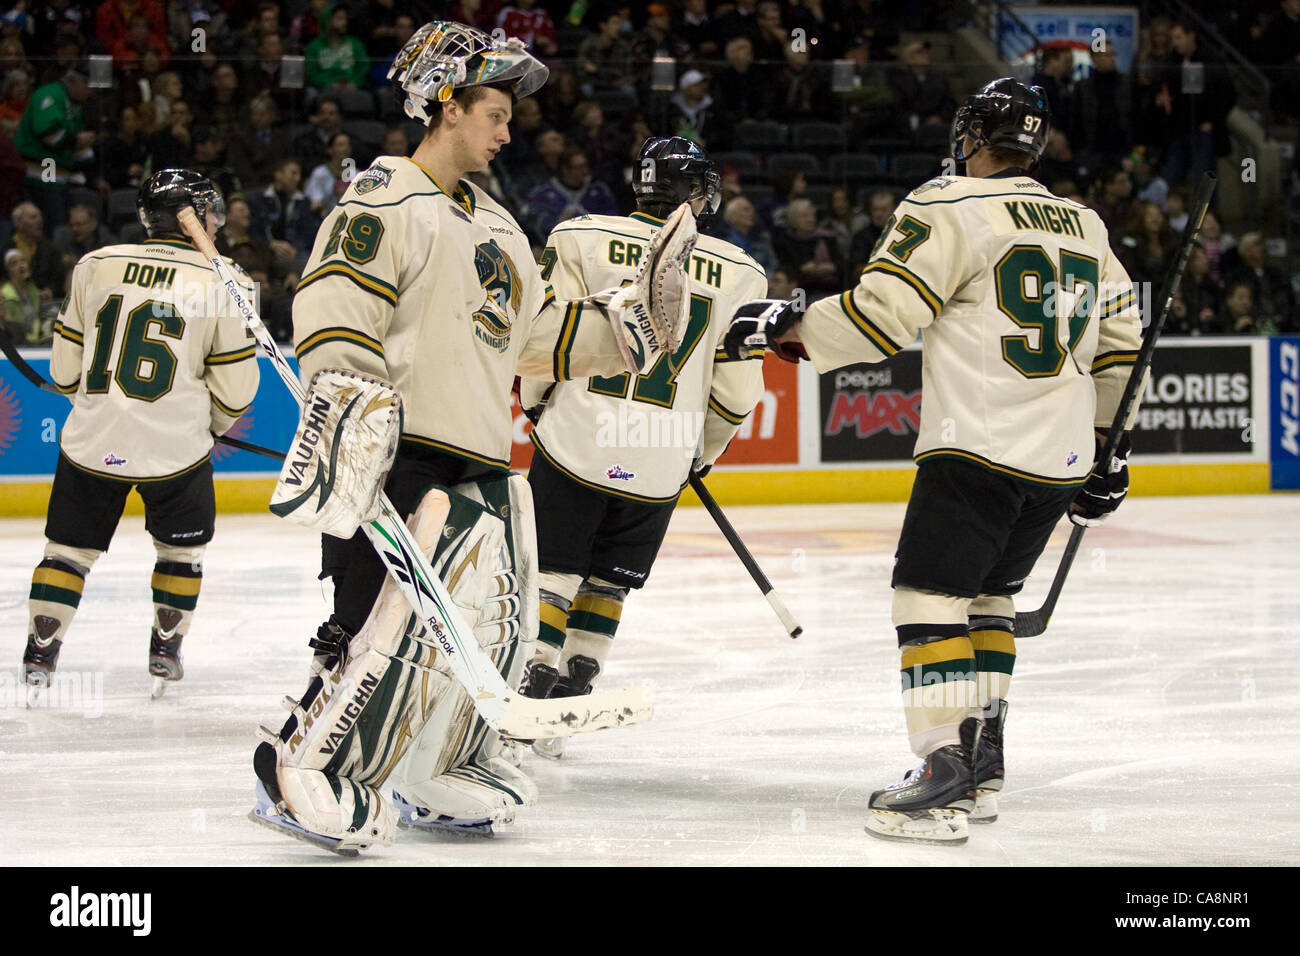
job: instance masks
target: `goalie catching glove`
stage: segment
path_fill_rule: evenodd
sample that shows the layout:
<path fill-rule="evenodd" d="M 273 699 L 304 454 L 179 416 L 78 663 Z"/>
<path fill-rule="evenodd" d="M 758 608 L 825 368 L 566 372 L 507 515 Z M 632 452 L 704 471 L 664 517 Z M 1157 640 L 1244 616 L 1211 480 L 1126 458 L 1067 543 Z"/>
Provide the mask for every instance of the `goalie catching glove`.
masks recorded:
<path fill-rule="evenodd" d="M 737 310 L 724 337 L 723 349 L 732 360 L 762 359 L 765 352 L 770 349 L 787 362 L 796 362 L 809 357 L 799 341 L 778 342 L 776 338 L 787 333 L 802 316 L 803 310 L 799 300 L 756 299 L 742 304 Z"/>
<path fill-rule="evenodd" d="M 1127 461 L 1131 448 L 1130 434 L 1125 431 L 1119 442 L 1106 474 L 1100 474 L 1095 467 L 1069 506 L 1069 518 L 1073 523 L 1082 527 L 1096 527 L 1118 508 L 1127 494 L 1129 479 Z M 1096 440 L 1095 460 L 1100 457 L 1108 435 L 1099 431 Z"/>
<path fill-rule="evenodd" d="M 614 336 L 630 373 L 637 374 L 648 368 L 662 352 L 672 356 L 681 344 L 689 317 L 690 294 L 686 265 L 698 239 L 695 218 L 688 203 L 682 203 L 667 219 L 651 240 L 631 284 L 617 289 L 607 289 L 590 297 L 605 309 L 614 331 Z"/>
<path fill-rule="evenodd" d="M 380 514 L 380 499 L 386 477 L 395 457 L 402 418 L 400 398 L 388 382 L 344 369 L 323 369 L 312 378 L 302 409 L 301 420 L 273 493 L 269 510 L 274 514 L 326 534 L 347 538 Z"/>

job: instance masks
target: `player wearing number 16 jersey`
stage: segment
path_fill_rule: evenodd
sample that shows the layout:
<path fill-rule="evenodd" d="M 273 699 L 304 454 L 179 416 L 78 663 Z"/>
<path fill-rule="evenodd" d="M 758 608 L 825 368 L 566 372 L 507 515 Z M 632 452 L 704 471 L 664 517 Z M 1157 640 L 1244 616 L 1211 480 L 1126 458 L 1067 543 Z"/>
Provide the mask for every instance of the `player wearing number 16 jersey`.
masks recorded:
<path fill-rule="evenodd" d="M 70 292 L 56 322 L 50 369 L 54 384 L 72 399 L 74 405 L 60 436 L 60 452 L 48 510 L 45 556 L 34 572 L 30 594 L 30 626 L 23 671 L 30 686 L 47 685 L 91 566 L 109 546 L 129 492 L 134 487 L 141 496 L 157 555 L 152 581 L 155 612 L 148 660 L 156 691 L 183 675 L 179 651 L 199 595 L 204 547 L 214 534 L 215 504 L 210 453 L 214 434 L 224 434 L 253 401 L 258 381 L 254 342 L 220 287 L 213 283 L 210 264 L 184 235 L 176 212 L 191 207 L 212 236 L 224 222 L 224 201 L 210 181 L 191 170 L 167 168 L 143 183 L 136 206 L 149 238 L 143 244 L 109 246 L 86 255 L 76 264 Z"/>
<path fill-rule="evenodd" d="M 766 293 L 765 271 L 740 249 L 717 238 L 701 235 L 689 265 L 691 301 L 690 320 L 681 348 L 640 375 L 583 379 L 555 384 L 524 379 L 520 401 L 537 423 L 531 437 L 535 448 L 529 479 L 536 502 L 541 596 L 540 640 L 523 689 L 534 697 L 589 694 L 609 651 L 627 591 L 644 585 L 691 467 L 706 470 L 721 454 L 762 394 L 761 363 L 731 360 L 718 349 L 732 312 L 745 300 Z M 628 217 L 582 216 L 555 227 L 548 241 L 542 264 L 560 297 L 577 297 L 630 280 L 651 237 L 667 214 L 682 202 L 692 202 L 699 216 L 717 211 L 720 178 L 704 151 L 689 139 L 670 137 L 647 140 L 640 152 L 634 186 L 639 210 Z M 537 744 L 539 752 L 557 756 L 562 740 Z"/>
<path fill-rule="evenodd" d="M 888 221 L 856 288 L 812 305 L 802 317 L 785 305 L 752 304 L 735 319 L 726 347 L 738 355 L 764 343 L 789 357 L 803 349 L 822 373 L 853 362 L 881 362 L 923 335 L 923 398 L 916 478 L 903 525 L 893 575 L 893 614 L 900 650 L 905 715 L 912 748 L 926 763 L 900 783 L 872 794 L 867 830 L 885 838 L 964 843 L 968 819 L 992 822 L 1003 778 L 1002 729 L 1015 654 L 1013 601 L 1066 508 L 1077 523 L 1094 523 L 1120 503 L 1127 471 L 1089 476 L 1102 431 L 1110 427 L 1140 345 L 1139 312 L 1129 278 L 1110 249 L 1107 232 L 1095 212 L 1052 194 L 1026 174 L 1044 150 L 1051 122 L 1042 92 L 1009 78 L 995 81 L 969 97 L 955 118 L 951 149 L 967 175 L 935 179 L 911 191 Z"/>

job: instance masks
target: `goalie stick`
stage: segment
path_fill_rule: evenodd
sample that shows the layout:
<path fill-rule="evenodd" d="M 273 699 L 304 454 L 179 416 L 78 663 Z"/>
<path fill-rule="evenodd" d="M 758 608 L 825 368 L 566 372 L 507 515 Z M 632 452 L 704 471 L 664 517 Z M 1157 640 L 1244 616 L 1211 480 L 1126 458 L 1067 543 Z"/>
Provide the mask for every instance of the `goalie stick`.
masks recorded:
<path fill-rule="evenodd" d="M 1217 176 L 1207 171 L 1197 189 L 1177 257 L 1164 279 L 1157 305 L 1158 309 L 1148 330 L 1127 383 L 1101 453 L 1092 470 L 1104 475 L 1109 473 L 1110 464 L 1123 434 L 1123 427 L 1136 403 L 1139 389 L 1153 358 L 1155 347 L 1193 246 L 1217 184 Z M 1017 612 L 1015 620 L 1015 634 L 1016 638 L 1038 636 L 1046 630 L 1065 581 L 1081 543 L 1086 527 L 1075 524 L 1043 605 L 1035 611 Z"/>
<path fill-rule="evenodd" d="M 698 475 L 692 472 L 689 477 L 689 483 L 747 570 L 792 639 L 797 639 L 803 632 L 802 626 L 798 624 L 762 570 Z"/>
<path fill-rule="evenodd" d="M 427 631 L 427 639 L 441 650 L 478 713 L 492 727 L 507 736 L 525 739 L 566 736 L 649 720 L 654 708 L 647 687 L 595 693 L 581 697 L 546 700 L 525 697 L 509 687 L 488 655 L 483 651 L 395 508 L 384 494 L 381 498 L 381 514 L 362 528 Z M 179 211 L 178 220 L 201 253 L 207 258 L 245 323 L 300 406 L 306 391 L 200 224 L 191 208 Z"/>
<path fill-rule="evenodd" d="M 52 394 L 63 395 L 71 400 L 71 393 L 63 393 L 54 384 L 43 377 L 26 361 L 18 350 L 7 329 L 0 323 L 0 350 L 10 361 L 19 373 L 36 387 Z M 285 455 L 272 449 L 235 438 L 213 433 L 213 437 L 216 442 L 241 450 L 280 461 L 284 461 Z"/>

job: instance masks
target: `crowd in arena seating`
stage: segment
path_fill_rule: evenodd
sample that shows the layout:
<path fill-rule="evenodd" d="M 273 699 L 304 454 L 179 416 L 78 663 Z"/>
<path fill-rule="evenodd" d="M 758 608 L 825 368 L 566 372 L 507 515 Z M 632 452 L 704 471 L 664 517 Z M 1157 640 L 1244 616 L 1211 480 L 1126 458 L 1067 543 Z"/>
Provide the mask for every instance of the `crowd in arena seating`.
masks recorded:
<path fill-rule="evenodd" d="M 706 146 L 722 168 L 723 208 L 705 228 L 745 249 L 769 271 L 773 296 L 801 287 L 814 298 L 852 284 L 902 194 L 943 169 L 951 120 L 960 96 L 923 36 L 949 30 L 965 15 L 964 3 L 893 0 L 678 0 L 633 4 L 483 0 L 401 3 L 396 0 L 104 0 L 0 0 L 14 5 L 0 17 L 0 302 L 4 320 L 22 344 L 48 343 L 52 321 L 77 258 L 103 245 L 143 239 L 135 214 L 135 189 L 153 170 L 184 165 L 210 176 L 227 197 L 229 212 L 217 245 L 259 281 L 263 316 L 279 338 L 289 337 L 292 294 L 319 225 L 357 172 L 379 155 L 409 155 L 423 129 L 402 117 L 385 75 L 398 49 L 423 21 L 439 16 L 518 36 L 553 69 L 540 94 L 516 104 L 511 143 L 477 182 L 510 208 L 539 247 L 554 224 L 583 213 L 626 213 L 632 209 L 631 178 L 636 151 L 649 135 L 685 134 Z M 1195 25 L 1157 18 L 1144 25 L 1141 49 L 1129 73 L 1119 71 L 1113 50 L 1094 50 L 1084 70 L 1068 49 L 1044 48 L 1035 73 L 1053 108 L 1054 127 L 1038 176 L 1053 191 L 1097 208 L 1133 280 L 1160 285 L 1187 216 L 1189 183 L 1229 151 L 1227 116 L 1237 98 L 1228 67 L 1205 53 Z M 1292 276 L 1271 261 L 1267 235 L 1227 235 L 1211 216 L 1170 320 L 1169 332 L 1273 334 L 1299 330 Z M 1272 0 L 1216 11 L 1217 27 L 1273 76 L 1273 108 L 1283 119 L 1300 111 L 1300 0 Z M 92 82 L 90 55 L 111 55 L 111 83 Z M 666 78 L 651 68 L 657 57 L 675 61 Z"/>

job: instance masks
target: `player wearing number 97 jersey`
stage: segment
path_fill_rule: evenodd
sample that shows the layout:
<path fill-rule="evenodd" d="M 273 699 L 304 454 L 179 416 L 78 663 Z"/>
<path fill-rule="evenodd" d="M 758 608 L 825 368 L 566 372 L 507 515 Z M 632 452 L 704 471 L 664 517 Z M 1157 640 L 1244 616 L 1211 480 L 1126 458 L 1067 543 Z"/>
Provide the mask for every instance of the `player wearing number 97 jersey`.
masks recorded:
<path fill-rule="evenodd" d="M 1054 195 L 1026 174 L 1045 146 L 1051 121 L 1041 91 L 1009 78 L 995 81 L 969 97 L 953 123 L 952 149 L 968 174 L 931 180 L 909 193 L 889 220 L 855 289 L 811 305 L 801 319 L 785 308 L 766 322 L 767 341 L 788 355 L 801 345 L 820 372 L 855 362 L 882 362 L 921 334 L 923 342 L 923 418 L 914 454 L 919 467 L 902 529 L 893 575 L 893 617 L 900 648 L 904 706 L 912 749 L 926 761 L 921 772 L 871 796 L 868 830 L 879 837 L 964 843 L 967 819 L 991 822 L 1003 778 L 1002 728 L 1015 653 L 1013 599 L 1092 467 L 1098 429 L 1109 429 L 1140 345 L 1139 311 L 1129 278 L 1111 250 L 1106 229 L 1094 211 Z M 742 312 L 727 345 L 738 354 L 759 340 Z"/>
<path fill-rule="evenodd" d="M 740 249 L 717 238 L 701 235 L 689 264 L 691 316 L 681 347 L 640 375 L 576 380 L 557 384 L 528 379 L 521 382 L 521 403 L 537 420 L 530 480 L 537 509 L 541 602 L 540 637 L 524 690 L 534 697 L 587 694 L 604 664 L 628 589 L 644 585 L 691 467 L 710 467 L 726 447 L 762 394 L 761 363 L 730 360 L 719 348 L 730 317 L 741 302 L 766 293 L 765 271 Z M 634 185 L 639 209 L 628 217 L 580 216 L 554 228 L 543 255 L 543 268 L 560 297 L 578 297 L 631 280 L 650 239 L 667 213 L 689 200 L 705 215 L 717 210 L 720 178 L 701 147 L 682 137 L 648 139 L 640 153 Z M 563 741 L 538 742 L 538 751 L 555 757 Z"/>
<path fill-rule="evenodd" d="M 149 238 L 141 244 L 109 246 L 86 255 L 76 264 L 69 293 L 56 322 L 50 369 L 54 384 L 72 399 L 74 405 L 60 436 L 60 452 L 47 516 L 45 557 L 35 571 L 30 596 L 31 619 L 24 669 L 30 685 L 47 683 L 91 565 L 108 548 L 130 490 L 135 487 L 145 503 L 146 523 L 158 553 L 152 580 L 155 612 L 149 660 L 149 672 L 162 681 L 182 677 L 179 647 L 198 597 L 203 548 L 213 535 L 215 504 L 210 454 L 214 434 L 227 432 L 253 400 L 258 381 L 254 342 L 202 255 L 182 232 L 175 213 L 191 207 L 212 236 L 224 221 L 224 201 L 208 179 L 190 170 L 167 169 L 154 174 L 141 188 L 137 206 Z"/>

